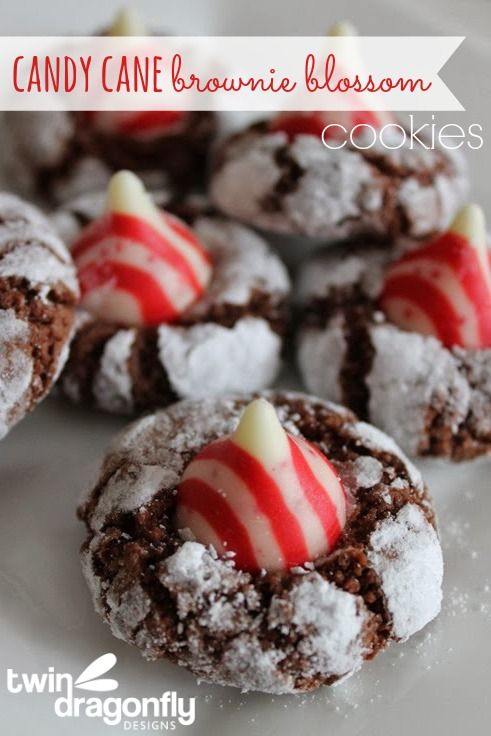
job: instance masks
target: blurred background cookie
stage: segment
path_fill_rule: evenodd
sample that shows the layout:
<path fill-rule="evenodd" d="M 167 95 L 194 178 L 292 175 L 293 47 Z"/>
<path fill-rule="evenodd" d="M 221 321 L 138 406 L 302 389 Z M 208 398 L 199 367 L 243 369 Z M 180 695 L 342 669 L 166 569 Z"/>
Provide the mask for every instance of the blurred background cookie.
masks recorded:
<path fill-rule="evenodd" d="M 298 297 L 303 306 L 298 342 L 298 363 L 308 390 L 345 404 L 392 435 L 405 450 L 412 454 L 444 456 L 463 461 L 491 451 L 491 427 L 489 409 L 491 398 L 491 269 L 483 213 L 476 205 L 469 205 L 460 211 L 448 231 L 433 239 L 418 243 L 401 240 L 392 252 L 362 241 L 347 249 L 335 248 L 314 258 L 303 267 L 298 284 Z"/>
<path fill-rule="evenodd" d="M 357 96 L 362 111 L 286 112 L 237 132 L 220 144 L 214 159 L 210 188 L 213 201 L 225 214 L 268 231 L 327 240 L 342 240 L 357 236 L 370 236 L 382 239 L 402 233 L 417 237 L 425 236 L 446 226 L 467 192 L 468 186 L 465 162 L 460 151 L 443 147 L 438 139 L 434 148 L 424 134 L 412 138 L 406 124 L 392 113 L 370 110 L 370 94 Z M 350 24 L 335 24 L 329 35 L 349 35 L 357 73 L 362 68 L 355 37 L 356 31 Z"/>
<path fill-rule="evenodd" d="M 68 357 L 68 344 L 72 334 L 78 291 L 76 273 L 69 253 L 46 219 L 37 209 L 11 194 L 0 193 L 0 437 L 4 436 L 10 428 L 46 396 Z"/>
<path fill-rule="evenodd" d="M 128 168 L 138 173 L 152 189 L 168 185 L 180 190 L 198 186 L 203 180 L 209 147 L 217 131 L 217 117 L 211 112 L 157 111 L 137 111 L 133 112 L 9 112 L 4 115 L 4 137 L 7 142 L 4 180 L 8 187 L 26 196 L 35 197 L 48 204 L 55 204 L 106 186 L 112 173 L 123 168 Z M 117 36 L 143 35 L 147 33 L 135 11 L 122 10 L 106 33 Z"/>

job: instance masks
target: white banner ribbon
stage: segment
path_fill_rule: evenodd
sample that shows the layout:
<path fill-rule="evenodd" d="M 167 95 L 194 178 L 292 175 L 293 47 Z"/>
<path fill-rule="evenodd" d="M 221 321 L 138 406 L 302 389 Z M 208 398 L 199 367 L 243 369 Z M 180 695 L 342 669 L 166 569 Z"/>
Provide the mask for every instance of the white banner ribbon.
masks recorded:
<path fill-rule="evenodd" d="M 440 70 L 464 39 L 460 37 L 322 37 L 3 37 L 0 46 L 0 110 L 217 110 L 235 111 L 332 110 L 452 111 L 465 109 L 439 76 Z"/>

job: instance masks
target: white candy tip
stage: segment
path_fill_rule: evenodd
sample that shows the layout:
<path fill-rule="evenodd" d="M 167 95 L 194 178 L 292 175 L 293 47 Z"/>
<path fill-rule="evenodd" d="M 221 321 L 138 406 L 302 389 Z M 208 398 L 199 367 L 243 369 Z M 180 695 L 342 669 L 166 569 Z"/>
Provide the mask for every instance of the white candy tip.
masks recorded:
<path fill-rule="evenodd" d="M 347 36 L 357 36 L 358 34 L 357 30 L 350 22 L 344 21 L 339 21 L 331 26 L 328 31 L 327 35 L 332 37 Z"/>
<path fill-rule="evenodd" d="M 258 459 L 274 462 L 284 457 L 287 446 L 286 434 L 279 420 L 272 404 L 262 397 L 253 401 L 247 406 L 242 415 L 238 426 L 233 435 L 233 442 Z"/>
<path fill-rule="evenodd" d="M 147 33 L 143 23 L 137 11 L 131 7 L 127 7 L 121 9 L 117 14 L 113 23 L 108 31 L 108 35 L 113 36 L 145 36 Z"/>
<path fill-rule="evenodd" d="M 113 175 L 110 180 L 108 187 L 106 203 L 106 210 L 110 212 L 125 212 L 138 210 L 144 208 L 145 212 L 150 207 L 154 206 L 149 197 L 141 180 L 133 173 L 126 170 L 122 170 Z"/>
<path fill-rule="evenodd" d="M 455 217 L 449 229 L 450 232 L 460 235 L 469 241 L 471 245 L 480 251 L 487 250 L 486 226 L 484 213 L 481 207 L 477 204 L 471 203 L 461 208 Z"/>

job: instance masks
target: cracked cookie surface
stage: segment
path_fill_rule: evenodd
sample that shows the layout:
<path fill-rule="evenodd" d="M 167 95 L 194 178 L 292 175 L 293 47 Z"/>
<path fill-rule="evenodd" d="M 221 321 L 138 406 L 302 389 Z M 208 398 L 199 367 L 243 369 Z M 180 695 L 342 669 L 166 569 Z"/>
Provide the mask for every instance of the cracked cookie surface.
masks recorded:
<path fill-rule="evenodd" d="M 6 178 L 14 189 L 25 196 L 35 197 L 51 205 L 67 202 L 77 196 L 105 188 L 113 172 L 125 168 L 137 172 L 153 190 L 169 185 L 180 191 L 195 187 L 203 178 L 209 147 L 216 133 L 217 123 L 215 114 L 206 112 L 192 112 L 185 116 L 178 128 L 153 138 L 133 138 L 113 132 L 99 131 L 89 126 L 82 113 L 58 112 L 10 112 L 5 115 L 4 126 L 6 141 Z"/>
<path fill-rule="evenodd" d="M 298 293 L 302 314 L 298 338 L 298 362 L 305 386 L 318 395 L 343 403 L 390 434 L 410 454 L 448 457 L 458 461 L 491 453 L 491 349 L 475 350 L 445 347 L 437 338 L 403 330 L 390 323 L 378 306 L 384 270 L 396 255 L 413 244 L 401 240 L 392 253 L 372 244 L 356 243 L 346 249 L 336 248 L 314 258 L 304 266 L 298 282 Z"/>
<path fill-rule="evenodd" d="M 232 432 L 251 396 L 185 401 L 136 422 L 117 438 L 104 459 L 99 480 L 78 511 L 89 532 L 82 549 L 83 570 L 96 608 L 116 636 L 138 647 L 147 659 L 168 659 L 191 670 L 198 678 L 224 685 L 276 693 L 300 692 L 332 683 L 359 668 L 364 659 L 370 659 L 393 640 L 405 640 L 438 614 L 441 600 L 442 560 L 431 504 L 419 472 L 386 435 L 358 420 L 350 411 L 300 393 L 266 393 L 268 400 L 272 402 L 285 429 L 314 443 L 335 466 L 349 494 L 349 518 L 335 550 L 323 557 L 283 572 L 249 574 L 236 569 L 231 556 L 218 558 L 212 549 L 188 539 L 173 526 L 177 485 L 187 464 L 207 444 Z"/>
<path fill-rule="evenodd" d="M 75 308 L 78 297 L 78 285 L 74 267 L 68 252 L 44 216 L 34 207 L 7 193 L 0 193 L 0 438 L 48 393 L 67 359 L 69 342 L 73 328 Z"/>
<path fill-rule="evenodd" d="M 426 149 L 422 145 L 411 148 L 408 142 L 400 149 L 390 150 L 380 144 L 365 150 L 346 147 L 336 150 L 327 149 L 318 137 L 311 135 L 299 135 L 290 142 L 285 132 L 269 132 L 265 123 L 259 123 L 227 139 L 218 150 L 210 184 L 211 197 L 220 210 L 231 216 L 260 228 L 281 233 L 333 240 L 350 238 L 356 235 L 369 235 L 381 238 L 400 233 L 421 237 L 446 225 L 467 192 L 467 180 L 464 163 L 458 151 L 447 151 L 442 148 Z"/>
<path fill-rule="evenodd" d="M 67 365 L 59 383 L 62 392 L 75 402 L 84 402 L 113 413 L 134 414 L 168 404 L 181 398 L 196 398 L 229 392 L 259 390 L 270 385 L 279 370 L 282 344 L 287 322 L 286 300 L 291 287 L 285 267 L 259 236 L 243 226 L 213 215 L 200 203 L 179 206 L 179 214 L 185 217 L 211 256 L 214 270 L 211 282 L 203 296 L 181 315 L 177 322 L 150 327 L 127 327 L 95 318 L 86 312 L 79 312 L 76 331 Z M 60 230 L 74 238 L 87 219 L 93 219 L 104 200 L 104 194 L 79 200 L 57 212 L 52 220 Z"/>

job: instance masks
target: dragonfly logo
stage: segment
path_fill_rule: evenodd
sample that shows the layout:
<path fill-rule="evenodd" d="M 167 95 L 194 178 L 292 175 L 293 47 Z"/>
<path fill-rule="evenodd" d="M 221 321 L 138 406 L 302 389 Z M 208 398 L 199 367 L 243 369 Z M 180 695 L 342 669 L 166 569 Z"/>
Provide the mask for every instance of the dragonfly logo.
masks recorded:
<path fill-rule="evenodd" d="M 71 674 L 57 672 L 53 666 L 43 673 L 18 673 L 11 669 L 7 669 L 7 690 L 13 694 L 28 693 L 49 693 L 57 696 L 54 702 L 54 713 L 61 718 L 75 718 L 83 716 L 102 719 L 109 727 L 123 723 L 125 730 L 175 730 L 178 724 L 184 726 L 192 725 L 195 720 L 195 698 L 180 698 L 175 691 L 166 691 L 159 697 L 126 697 L 86 695 L 79 692 L 104 693 L 116 691 L 119 685 L 117 680 L 106 676 L 118 661 L 113 653 L 106 653 L 90 663 L 75 680 Z"/>

